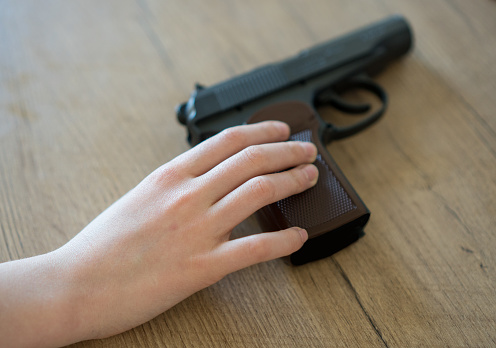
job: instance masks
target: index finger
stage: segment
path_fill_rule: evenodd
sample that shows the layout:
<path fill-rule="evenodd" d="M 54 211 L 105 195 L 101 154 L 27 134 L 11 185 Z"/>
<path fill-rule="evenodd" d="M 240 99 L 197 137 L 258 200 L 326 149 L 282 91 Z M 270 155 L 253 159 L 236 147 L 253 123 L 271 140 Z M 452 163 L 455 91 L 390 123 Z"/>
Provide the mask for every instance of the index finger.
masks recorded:
<path fill-rule="evenodd" d="M 290 130 L 288 125 L 282 122 L 276 121 L 266 121 L 258 123 L 232 127 L 227 129 L 197 145 L 177 158 L 180 163 L 181 167 L 185 169 L 188 174 L 197 177 L 207 172 L 220 163 L 239 152 L 248 146 L 260 144 L 284 141 L 288 139 L 290 134 Z"/>

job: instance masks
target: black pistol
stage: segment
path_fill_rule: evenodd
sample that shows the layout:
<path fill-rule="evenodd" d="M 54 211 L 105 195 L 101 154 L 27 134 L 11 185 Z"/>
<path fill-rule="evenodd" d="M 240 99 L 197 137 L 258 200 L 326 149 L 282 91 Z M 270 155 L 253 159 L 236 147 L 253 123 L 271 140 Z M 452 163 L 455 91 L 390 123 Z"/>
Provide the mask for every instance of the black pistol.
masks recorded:
<path fill-rule="evenodd" d="M 264 207 L 256 213 L 259 222 L 264 231 L 273 231 L 295 226 L 306 228 L 310 237 L 302 248 L 288 257 L 292 264 L 299 265 L 331 255 L 359 239 L 370 216 L 369 211 L 325 148 L 331 141 L 341 139 L 357 133 L 376 122 L 387 108 L 387 93 L 369 77 L 378 73 L 392 61 L 406 54 L 412 46 L 413 38 L 409 23 L 401 16 L 395 15 L 340 37 L 305 50 L 286 60 L 266 65 L 210 87 L 197 85 L 188 101 L 178 106 L 176 111 L 179 122 L 187 127 L 189 144 L 193 146 L 228 127 L 267 120 L 278 120 L 286 122 L 291 128 L 290 140 L 309 141 L 314 143 L 320 151 L 315 164 L 319 170 L 319 179 L 317 185 L 304 192 Z M 330 105 L 344 112 L 356 114 L 367 113 L 366 117 L 352 125 L 338 126 L 326 122 L 316 113 L 316 107 Z M 340 98 L 341 93 L 357 88 L 367 90 L 376 96 L 382 103 L 381 107 L 372 109 L 369 104 L 352 104 Z"/>

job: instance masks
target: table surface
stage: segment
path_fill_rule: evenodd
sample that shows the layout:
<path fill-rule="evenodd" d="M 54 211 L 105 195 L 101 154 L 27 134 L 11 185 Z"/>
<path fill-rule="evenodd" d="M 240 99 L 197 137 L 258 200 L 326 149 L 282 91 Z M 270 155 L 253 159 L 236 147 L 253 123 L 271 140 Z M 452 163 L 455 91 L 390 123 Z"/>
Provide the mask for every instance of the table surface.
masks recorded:
<path fill-rule="evenodd" d="M 196 81 L 210 85 L 270 62 L 286 58 L 304 49 L 394 13 L 401 13 L 409 19 L 415 33 L 415 49 L 375 78 L 391 96 L 388 111 L 378 124 L 357 136 L 331 144 L 330 152 L 373 214 L 362 239 L 333 256 L 296 268 L 277 260 L 247 268 L 194 295 L 148 323 L 115 337 L 76 344 L 82 347 L 126 347 L 137 346 L 208 347 L 451 346 L 491 347 L 496 345 L 496 115 L 496 2 L 487 0 L 353 1 L 337 0 L 175 1 L 142 0 L 86 1 L 0 1 L 0 261 L 5 261 L 47 252 L 63 245 L 104 209 L 137 184 L 148 173 L 188 149 L 184 129 L 176 120 L 174 106 L 186 100 Z M 260 231 L 252 217 L 236 228 L 235 235 Z M 328 109 L 321 111 L 327 117 L 333 117 Z"/>

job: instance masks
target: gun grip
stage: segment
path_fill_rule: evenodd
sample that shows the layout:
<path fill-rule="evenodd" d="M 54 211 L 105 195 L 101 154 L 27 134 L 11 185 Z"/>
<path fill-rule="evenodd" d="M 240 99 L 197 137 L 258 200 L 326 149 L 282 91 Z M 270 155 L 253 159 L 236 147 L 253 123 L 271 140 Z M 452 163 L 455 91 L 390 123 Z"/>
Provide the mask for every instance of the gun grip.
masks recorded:
<path fill-rule="evenodd" d="M 255 214 L 264 232 L 274 231 L 288 228 L 294 226 L 305 228 L 309 234 L 309 238 L 302 248 L 289 256 L 289 261 L 295 265 L 299 265 L 326 257 L 340 250 L 359 239 L 370 216 L 370 212 L 354 190 L 326 149 L 319 137 L 319 130 L 320 124 L 315 110 L 307 104 L 299 101 L 290 101 L 270 105 L 257 112 L 246 123 L 255 123 L 267 120 L 278 120 L 287 123 L 291 129 L 290 140 L 305 141 L 313 142 L 318 147 L 318 155 L 315 164 L 319 171 L 319 180 L 313 188 L 264 207 Z"/>

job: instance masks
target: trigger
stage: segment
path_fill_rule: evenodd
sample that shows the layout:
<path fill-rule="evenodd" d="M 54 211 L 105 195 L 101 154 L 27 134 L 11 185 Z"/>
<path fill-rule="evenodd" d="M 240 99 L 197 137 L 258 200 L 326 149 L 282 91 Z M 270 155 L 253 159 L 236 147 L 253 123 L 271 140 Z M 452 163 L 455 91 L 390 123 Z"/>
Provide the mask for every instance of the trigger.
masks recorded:
<path fill-rule="evenodd" d="M 324 104 L 328 104 L 341 111 L 352 114 L 360 114 L 368 112 L 371 108 L 371 104 L 361 103 L 352 103 L 345 100 L 341 98 L 336 94 L 330 91 L 320 94 L 317 101 Z"/>

